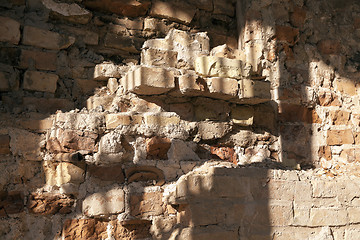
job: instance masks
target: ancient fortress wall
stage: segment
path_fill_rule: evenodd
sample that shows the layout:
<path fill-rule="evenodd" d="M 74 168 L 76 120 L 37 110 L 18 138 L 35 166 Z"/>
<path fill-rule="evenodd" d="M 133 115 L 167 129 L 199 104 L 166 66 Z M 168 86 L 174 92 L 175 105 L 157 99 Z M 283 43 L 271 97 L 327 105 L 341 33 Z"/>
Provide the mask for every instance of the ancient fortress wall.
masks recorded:
<path fill-rule="evenodd" d="M 237 0 L 166 1 L 154 0 L 7 0 L 0 3 L 0 239 L 108 239 L 265 239 L 319 239 L 323 240 L 360 239 L 360 4 L 355 0 L 344 1 L 332 0 Z"/>

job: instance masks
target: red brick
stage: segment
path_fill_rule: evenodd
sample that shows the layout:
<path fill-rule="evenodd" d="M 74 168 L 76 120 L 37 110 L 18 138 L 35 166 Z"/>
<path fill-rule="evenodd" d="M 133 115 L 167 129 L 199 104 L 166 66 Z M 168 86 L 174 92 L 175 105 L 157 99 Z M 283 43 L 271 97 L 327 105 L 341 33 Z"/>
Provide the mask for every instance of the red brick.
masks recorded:
<path fill-rule="evenodd" d="M 341 50 L 341 46 L 340 42 L 336 40 L 326 39 L 327 40 L 322 40 L 318 42 L 317 47 L 320 53 L 324 55 L 337 54 L 339 54 Z"/>
<path fill-rule="evenodd" d="M 0 154 L 9 154 L 11 153 L 10 148 L 10 136 L 8 135 L 0 135 Z"/>
<path fill-rule="evenodd" d="M 210 149 L 211 154 L 215 155 L 221 159 L 225 161 L 231 162 L 235 164 L 237 164 L 237 160 L 234 148 L 228 147 L 217 147 L 211 146 Z"/>
<path fill-rule="evenodd" d="M 38 194 L 36 193 L 29 196 L 27 207 L 28 208 L 30 213 L 42 215 L 53 215 L 57 213 L 66 214 L 72 212 L 71 208 L 75 201 L 76 200 L 71 197 L 66 195 L 54 194 Z"/>
<path fill-rule="evenodd" d="M 290 15 L 290 21 L 292 25 L 296 27 L 300 27 L 301 28 L 303 26 L 306 19 L 306 10 L 305 10 L 301 8 L 295 7 L 293 12 Z"/>
<path fill-rule="evenodd" d="M 168 159 L 167 154 L 167 153 L 170 148 L 171 144 L 171 140 L 167 138 L 155 137 L 149 139 L 147 139 L 146 142 L 147 159 Z"/>
<path fill-rule="evenodd" d="M 288 26 L 276 26 L 276 39 L 280 42 L 284 42 L 289 44 L 290 45 L 294 45 L 297 41 L 299 33 L 299 29 L 290 27 Z"/>
<path fill-rule="evenodd" d="M 349 129 L 347 130 L 328 130 L 327 133 L 327 144 L 332 146 L 334 145 L 353 144 L 354 142 L 354 137 L 351 130 Z"/>
<path fill-rule="evenodd" d="M 22 50 L 20 60 L 19 67 L 24 68 L 35 67 L 36 69 L 43 70 L 55 71 L 57 67 L 56 63 L 57 61 L 57 54 L 53 52 L 32 51 L 28 50 Z"/>

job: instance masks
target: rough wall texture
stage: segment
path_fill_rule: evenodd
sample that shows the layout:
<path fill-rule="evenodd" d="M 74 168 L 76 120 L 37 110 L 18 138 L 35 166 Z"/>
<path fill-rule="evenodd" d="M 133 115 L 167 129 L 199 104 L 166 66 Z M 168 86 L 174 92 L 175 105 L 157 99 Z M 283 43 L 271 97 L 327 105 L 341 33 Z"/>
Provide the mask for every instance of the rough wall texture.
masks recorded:
<path fill-rule="evenodd" d="M 182 1 L 112 0 L 11 0 L 0 2 L 0 171 L 0 239 L 306 239 L 356 239 L 360 232 L 360 207 L 358 189 L 360 126 L 359 100 L 360 6 L 355 0 L 343 4 L 337 1 L 265 1 L 249 0 L 237 1 L 205 0 L 193 2 Z"/>

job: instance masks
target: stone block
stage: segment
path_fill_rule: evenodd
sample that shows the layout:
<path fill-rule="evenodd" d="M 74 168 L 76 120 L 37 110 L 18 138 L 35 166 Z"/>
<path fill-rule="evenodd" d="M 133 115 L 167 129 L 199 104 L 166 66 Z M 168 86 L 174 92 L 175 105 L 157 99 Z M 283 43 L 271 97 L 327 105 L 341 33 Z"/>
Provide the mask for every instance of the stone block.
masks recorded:
<path fill-rule="evenodd" d="M 198 126 L 198 133 L 200 137 L 204 140 L 208 140 L 221 138 L 231 131 L 232 128 L 228 123 L 224 122 L 200 122 Z"/>
<path fill-rule="evenodd" d="M 98 216 L 117 214 L 124 212 L 125 208 L 125 202 L 124 204 L 125 197 L 124 190 L 117 188 L 105 192 L 101 192 L 95 193 L 90 195 L 85 198 L 82 205 L 82 209 L 83 213 L 87 216 L 93 217 Z"/>
<path fill-rule="evenodd" d="M 34 214 L 45 215 L 53 215 L 58 213 L 63 214 L 67 214 L 72 212 L 72 207 L 75 202 L 75 199 L 70 196 L 58 194 L 41 194 L 35 193 L 30 195 L 27 203 L 27 207 L 30 213 Z"/>
<path fill-rule="evenodd" d="M 28 90 L 46 92 L 55 93 L 57 86 L 57 82 L 59 78 L 58 75 L 48 73 L 33 71 L 26 71 L 24 75 L 24 81 L 23 86 L 25 90 Z"/>
<path fill-rule="evenodd" d="M 334 83 L 333 83 L 336 90 L 343 94 L 346 94 L 352 96 L 356 95 L 356 81 L 350 80 L 352 79 L 342 78 L 338 78 L 334 80 Z"/>
<path fill-rule="evenodd" d="M 113 129 L 119 126 L 128 126 L 132 124 L 141 124 L 141 119 L 137 122 L 138 121 L 133 121 L 133 119 L 136 120 L 136 117 L 132 118 L 133 117 L 126 113 L 119 113 L 117 114 L 107 114 L 105 118 L 106 124 L 106 128 L 109 129 Z M 140 118 L 142 117 L 140 116 L 139 116 Z"/>
<path fill-rule="evenodd" d="M 253 125 L 254 119 L 254 108 L 249 106 L 236 105 L 231 108 L 231 118 L 232 122 L 238 125 L 243 126 L 249 126 Z"/>
<path fill-rule="evenodd" d="M 34 111 L 37 111 L 43 113 L 54 113 L 58 110 L 67 111 L 74 109 L 74 102 L 69 100 L 70 99 L 54 98 L 43 98 L 29 97 L 25 97 L 24 96 L 23 101 L 27 106 L 31 106 Z"/>
<path fill-rule="evenodd" d="M 234 17 L 235 13 L 235 8 L 236 8 L 233 3 L 233 1 L 229 0 L 215 0 L 213 4 L 214 4 L 214 14 L 220 14 L 227 15 L 230 17 Z"/>
<path fill-rule="evenodd" d="M 202 56 L 196 58 L 195 63 L 195 71 L 199 74 L 206 77 L 220 77 L 240 79 L 243 77 L 244 72 L 243 65 L 244 65 L 242 61 L 235 59 L 224 58 L 211 56 Z"/>
<path fill-rule="evenodd" d="M 164 210 L 162 199 L 162 192 L 144 192 L 146 193 L 136 194 L 131 194 L 130 199 L 130 214 L 135 217 L 144 218 L 155 216 L 162 214 Z"/>
<path fill-rule="evenodd" d="M 290 27 L 291 26 L 276 26 L 276 37 L 279 42 L 284 42 L 290 45 L 294 45 L 298 40 L 299 33 L 299 29 Z"/>
<path fill-rule="evenodd" d="M 43 135 L 35 134 L 25 130 L 17 129 L 13 129 L 10 133 L 10 145 L 11 151 L 13 155 L 22 157 L 27 160 L 40 161 L 42 160 L 42 156 L 41 149 L 44 143 L 44 139 L 45 137 Z"/>
<path fill-rule="evenodd" d="M 22 68 L 31 68 L 33 67 L 37 69 L 42 70 L 55 71 L 57 68 L 57 54 L 53 52 L 32 51 L 23 49 L 21 52 L 20 61 L 19 66 Z"/>
<path fill-rule="evenodd" d="M 120 183 L 120 184 L 125 182 L 124 174 L 123 173 L 122 166 L 117 165 L 113 166 L 99 166 L 91 165 L 89 166 L 88 166 L 87 170 L 90 174 L 90 176 L 94 177 L 103 181 L 110 181 Z"/>
<path fill-rule="evenodd" d="M 126 0 L 86 0 L 84 1 L 83 1 L 85 6 L 93 10 L 103 11 L 113 13 L 120 15 L 131 17 L 136 17 L 145 16 L 150 6 L 151 2 L 152 1 L 144 0 L 139 0 L 141 1 L 135 0 L 130 1 Z"/>
<path fill-rule="evenodd" d="M 10 148 L 10 136 L 8 135 L 0 135 L 0 154 L 9 154 L 11 153 Z"/>
<path fill-rule="evenodd" d="M 182 23 L 187 24 L 189 24 L 195 15 L 196 9 L 187 3 L 186 2 L 168 1 L 161 1 L 157 0 L 153 2 L 150 11 L 150 16 L 164 18 Z"/>
<path fill-rule="evenodd" d="M 74 240 L 97 239 L 106 239 L 108 235 L 107 230 L 108 221 L 102 221 L 98 219 L 66 219 L 63 226 L 62 231 L 62 236 L 63 236 L 65 240 Z"/>
<path fill-rule="evenodd" d="M 94 79 L 97 80 L 107 80 L 110 78 L 120 78 L 122 77 L 119 71 L 119 70 L 118 66 L 114 64 L 109 62 L 110 63 L 104 63 L 98 64 L 95 66 L 94 73 Z"/>
<path fill-rule="evenodd" d="M 20 23 L 10 18 L 0 16 L 0 20 L 1 24 L 0 29 L 0 42 L 6 42 L 17 45 L 19 43 L 20 39 Z"/>
<path fill-rule="evenodd" d="M 74 84 L 74 86 L 72 94 L 75 96 L 90 95 L 94 93 L 94 89 L 99 88 L 104 86 L 104 83 L 101 81 L 92 80 L 86 79 L 75 79 Z"/>
<path fill-rule="evenodd" d="M 127 36 L 123 36 L 119 34 L 109 33 L 107 33 L 105 37 L 104 42 L 105 47 L 108 47 L 118 49 L 132 53 L 139 53 L 142 45 L 144 41 L 143 39 L 134 37 Z"/>
<path fill-rule="evenodd" d="M 56 19 L 60 19 L 74 23 L 85 24 L 86 24 L 90 21 L 92 17 L 92 13 L 75 3 L 67 4 L 69 3 L 61 3 L 55 2 L 52 0 L 42 0 L 43 5 L 48 9 L 51 11 L 51 15 Z"/>
<path fill-rule="evenodd" d="M 333 125 L 347 125 L 349 122 L 350 116 L 350 112 L 341 110 L 332 110 L 334 111 L 330 111 L 330 118 L 332 122 Z"/>
<path fill-rule="evenodd" d="M 10 214 L 16 214 L 22 212 L 24 209 L 24 198 L 22 194 L 20 192 L 16 191 L 12 191 L 8 192 L 0 191 L 0 217 L 5 217 Z"/>
<path fill-rule="evenodd" d="M 309 226 L 314 226 L 312 227 L 319 226 L 339 226 L 348 224 L 347 216 L 347 212 L 345 209 L 327 208 L 312 208 L 310 212 L 310 217 Z"/>
<path fill-rule="evenodd" d="M 124 89 L 131 92 L 142 95 L 152 95 L 165 93 L 176 87 L 175 86 L 174 74 L 172 71 L 161 68 L 140 67 L 130 72 L 126 76 L 122 78 L 120 82 Z"/>
<path fill-rule="evenodd" d="M 354 226 L 353 228 L 349 227 L 351 228 L 345 230 L 345 238 L 343 239 L 356 239 L 358 238 L 360 233 L 360 229 L 359 228 Z"/>
<path fill-rule="evenodd" d="M 25 26 L 23 32 L 23 38 L 22 42 L 24 45 L 28 45 L 36 47 L 48 49 L 52 50 L 56 50 L 65 49 L 69 47 L 75 42 L 75 38 L 67 36 L 61 35 L 58 33 L 33 27 L 31 26 Z"/>
<path fill-rule="evenodd" d="M 19 126 L 25 129 L 41 132 L 44 132 L 52 127 L 53 120 L 50 116 L 50 118 L 44 117 L 44 119 L 40 119 L 24 118 L 18 119 L 16 122 Z M 36 118 L 38 118 L 35 116 L 30 116 Z"/>
<path fill-rule="evenodd" d="M 200 160 L 199 156 L 195 153 L 196 149 L 196 145 L 192 142 L 185 142 L 181 140 L 176 139 L 172 139 L 171 146 L 167 154 L 169 159 L 173 161 L 200 161 Z M 186 163 L 184 163 L 185 167 Z"/>
<path fill-rule="evenodd" d="M 349 144 L 353 144 L 354 142 L 354 137 L 352 131 L 349 129 L 345 130 L 328 130 L 327 133 L 327 144 L 333 146 L 338 145 Z"/>
<path fill-rule="evenodd" d="M 109 78 L 107 83 L 107 87 L 111 94 L 117 93 L 116 92 L 119 86 L 118 80 L 115 78 Z"/>
<path fill-rule="evenodd" d="M 346 210 L 348 210 L 349 222 L 351 224 L 356 224 L 360 223 L 360 207 L 351 207 Z"/>
<path fill-rule="evenodd" d="M 177 53 L 176 51 L 168 50 L 163 50 L 159 49 L 149 48 L 150 49 L 146 49 L 142 50 L 141 55 L 141 64 L 145 65 L 154 66 L 159 66 L 176 67 L 177 63 Z"/>
<path fill-rule="evenodd" d="M 96 152 L 97 150 L 96 140 L 98 136 L 97 134 L 89 131 L 84 131 L 65 129 L 64 130 L 60 129 L 59 129 L 56 134 L 56 139 L 50 138 L 47 143 L 48 145 L 51 141 L 55 141 L 59 143 L 60 145 L 61 152 L 72 152 L 80 150 L 82 150 L 90 152 Z M 52 149 L 47 146 L 47 149 L 50 150 Z"/>
<path fill-rule="evenodd" d="M 144 114 L 144 120 L 146 125 L 149 126 L 163 127 L 171 125 L 177 125 L 180 123 L 180 119 L 179 116 L 173 113 L 167 112 L 164 112 L 160 113 L 154 113 Z"/>
<path fill-rule="evenodd" d="M 66 129 L 83 130 L 96 131 L 100 128 L 105 126 L 105 114 L 101 113 L 84 114 L 80 113 L 57 113 L 55 122 L 57 126 L 61 126 L 61 128 Z"/>
<path fill-rule="evenodd" d="M 165 34 L 169 31 L 169 26 L 168 26 L 162 21 L 156 18 L 145 18 L 144 21 L 144 25 L 143 30 L 146 31 L 150 31 L 159 32 Z"/>
<path fill-rule="evenodd" d="M 238 82 L 236 79 L 219 77 L 215 77 L 211 78 L 207 78 L 206 80 L 207 86 L 209 92 L 209 96 L 212 97 L 221 99 L 228 100 L 237 96 L 239 88 L 238 86 Z"/>
<path fill-rule="evenodd" d="M 325 39 L 318 42 L 317 47 L 320 53 L 324 55 L 336 54 L 340 54 L 341 50 L 341 44 L 339 41 L 331 39 Z"/>
<path fill-rule="evenodd" d="M 83 163 L 76 163 L 76 164 L 68 162 L 62 162 L 58 163 L 47 161 L 46 160 L 43 164 L 46 180 L 46 184 L 52 186 L 60 186 L 64 184 L 70 183 L 79 184 L 85 181 L 85 164 Z"/>
<path fill-rule="evenodd" d="M 168 159 L 167 153 L 169 150 L 171 146 L 171 140 L 167 138 L 155 137 L 153 137 L 146 140 L 146 145 L 147 159 Z"/>
<path fill-rule="evenodd" d="M 270 89 L 271 91 L 271 86 L 270 82 L 264 81 L 260 81 L 245 79 L 241 80 L 240 79 L 239 94 L 240 102 L 245 103 L 252 104 L 256 104 L 264 102 L 270 101 L 271 97 Z"/>
<path fill-rule="evenodd" d="M 92 96 L 87 99 L 86 104 L 88 110 L 96 109 L 100 107 L 104 110 L 106 111 L 110 111 L 111 109 L 114 98 L 114 96 L 110 95 L 111 96 L 104 95 L 106 96 L 99 96 L 101 97 L 96 96 Z"/>
<path fill-rule="evenodd" d="M 285 201 L 278 201 L 274 204 L 270 203 L 269 208 L 269 222 L 271 226 L 289 226 L 293 221 L 293 214 L 292 203 L 290 200 L 289 202 Z"/>
<path fill-rule="evenodd" d="M 6 73 L 2 72 L 0 72 L 0 92 L 10 91 L 11 89 L 9 81 Z"/>

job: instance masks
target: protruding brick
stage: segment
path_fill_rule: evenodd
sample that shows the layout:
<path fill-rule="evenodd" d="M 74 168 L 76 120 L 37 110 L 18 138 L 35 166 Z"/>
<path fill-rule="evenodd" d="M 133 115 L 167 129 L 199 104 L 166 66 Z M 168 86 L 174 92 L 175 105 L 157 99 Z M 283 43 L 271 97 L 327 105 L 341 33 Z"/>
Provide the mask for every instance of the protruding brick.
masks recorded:
<path fill-rule="evenodd" d="M 173 72 L 162 68 L 140 67 L 130 72 L 124 77 L 120 81 L 122 86 L 128 91 L 133 92 L 137 94 L 150 95 L 157 94 L 161 94 L 169 91 L 175 87 L 174 75 Z"/>
<path fill-rule="evenodd" d="M 95 193 L 85 198 L 82 205 L 82 210 L 85 215 L 93 217 L 96 216 L 118 214 L 125 210 L 124 195 L 124 191 L 121 189 L 115 189 L 117 188 L 104 192 Z"/>
<path fill-rule="evenodd" d="M 196 9 L 185 2 L 167 1 L 161 1 L 157 0 L 152 2 L 152 6 L 150 10 L 150 16 L 165 18 L 186 24 L 189 24 L 195 15 Z"/>
<path fill-rule="evenodd" d="M 233 59 L 225 58 L 210 56 L 204 56 L 196 58 L 195 63 L 195 71 L 199 74 L 208 77 L 227 77 L 232 78 L 241 79 L 244 73 L 243 68 L 243 62 L 239 60 Z"/>
<path fill-rule="evenodd" d="M 35 67 L 36 69 L 43 70 L 55 71 L 57 67 L 57 54 L 53 52 L 45 52 L 37 51 L 25 50 L 23 49 L 21 53 L 20 61 L 19 66 L 22 68 L 26 68 Z"/>
<path fill-rule="evenodd" d="M 0 42 L 9 42 L 9 43 L 17 45 L 19 43 L 20 39 L 20 23 L 10 18 L 0 16 L 0 23 L 1 21 L 0 30 Z"/>
<path fill-rule="evenodd" d="M 67 36 L 63 36 L 58 33 L 41 29 L 30 26 L 25 26 L 23 32 L 23 38 L 22 43 L 25 45 L 29 45 L 41 48 L 56 50 L 65 49 L 72 45 L 75 41 L 75 38 Z"/>
<path fill-rule="evenodd" d="M 26 71 L 24 75 L 24 81 L 23 85 L 24 89 L 29 90 L 46 92 L 55 93 L 57 86 L 57 82 L 59 78 L 58 75 L 48 73 L 33 71 Z"/>
<path fill-rule="evenodd" d="M 56 18 L 58 18 L 74 23 L 86 24 L 90 21 L 92 17 L 92 13 L 85 9 L 80 7 L 78 4 L 74 3 L 70 4 L 64 3 L 59 3 L 55 2 L 52 0 L 43 0 L 42 2 L 47 9 L 51 10 L 51 14 Z"/>
<path fill-rule="evenodd" d="M 114 64 L 109 62 L 109 63 L 96 64 L 94 71 L 94 79 L 97 80 L 107 80 L 110 78 L 120 78 L 121 76 L 118 66 Z"/>
<path fill-rule="evenodd" d="M 327 144 L 333 146 L 333 145 L 352 144 L 354 143 L 354 137 L 351 130 L 349 129 L 345 130 L 328 130 L 327 133 Z"/>

